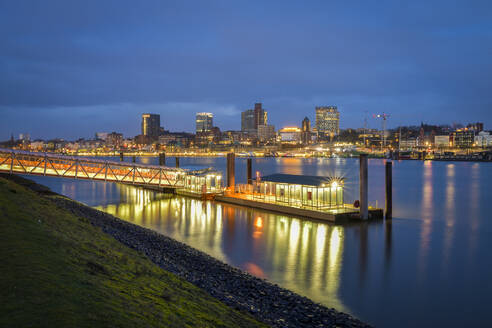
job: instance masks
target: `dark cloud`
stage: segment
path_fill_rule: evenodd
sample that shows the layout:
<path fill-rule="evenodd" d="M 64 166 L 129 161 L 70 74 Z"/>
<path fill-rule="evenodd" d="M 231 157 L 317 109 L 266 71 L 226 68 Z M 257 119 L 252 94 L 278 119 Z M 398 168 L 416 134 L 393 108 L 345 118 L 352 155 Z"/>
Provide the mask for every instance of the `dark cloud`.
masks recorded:
<path fill-rule="evenodd" d="M 205 109 L 216 113 L 216 120 L 222 129 L 239 129 L 239 111 L 252 106 L 255 101 L 262 101 L 269 112 L 270 121 L 278 127 L 299 122 L 305 116 L 314 117 L 314 105 L 337 104 L 342 112 L 342 127 L 362 126 L 364 111 L 371 113 L 384 111 L 391 113 L 390 125 L 405 124 L 484 121 L 488 129 L 492 127 L 492 94 L 489 81 L 492 71 L 492 5 L 486 1 L 413 1 L 405 4 L 392 1 L 338 3 L 325 1 L 300 2 L 296 1 L 261 2 L 195 1 L 2 1 L 0 6 L 0 110 L 2 114 L 0 139 L 6 139 L 11 133 L 30 132 L 33 136 L 50 137 L 57 135 L 70 138 L 91 135 L 96 131 L 121 131 L 129 135 L 138 133 L 140 113 L 151 110 L 162 114 L 164 127 L 176 130 L 193 130 L 193 112 Z"/>

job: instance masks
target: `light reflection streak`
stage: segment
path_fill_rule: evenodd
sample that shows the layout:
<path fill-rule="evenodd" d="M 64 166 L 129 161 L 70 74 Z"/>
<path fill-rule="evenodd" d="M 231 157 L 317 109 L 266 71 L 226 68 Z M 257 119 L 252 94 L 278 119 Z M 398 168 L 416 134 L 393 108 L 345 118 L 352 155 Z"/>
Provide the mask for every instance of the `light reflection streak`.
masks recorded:
<path fill-rule="evenodd" d="M 425 161 L 423 168 L 423 186 L 422 199 L 421 216 L 423 221 L 422 223 L 420 239 L 419 269 L 419 273 L 421 277 L 425 274 L 426 270 L 426 262 L 428 255 L 432 230 L 432 216 L 433 196 L 432 165 L 432 161 Z"/>
<path fill-rule="evenodd" d="M 455 186 L 455 164 L 448 164 L 446 167 L 446 189 L 445 212 L 445 224 L 446 222 L 444 238 L 443 255 L 442 259 L 443 261 L 443 272 L 447 272 L 447 267 L 449 262 L 450 250 L 452 246 L 453 238 L 454 234 L 455 216 L 456 193 Z"/>
<path fill-rule="evenodd" d="M 238 266 L 255 275 L 281 282 L 283 286 L 302 294 L 308 290 L 312 294 L 319 294 L 328 301 L 328 306 L 347 312 L 338 295 L 339 291 L 345 229 L 340 227 L 262 212 L 260 216 L 252 210 L 205 201 L 180 197 L 162 198 L 155 193 L 129 186 L 118 186 L 121 199 L 126 201 L 115 205 L 99 206 L 98 208 L 121 218 L 142 226 L 156 230 L 184 242 L 221 260 Z"/>
<path fill-rule="evenodd" d="M 479 163 L 474 163 L 471 168 L 470 196 L 469 213 L 471 234 L 470 232 L 469 237 L 470 246 L 468 247 L 469 251 L 468 261 L 472 262 L 475 255 L 479 237 L 480 215 L 479 217 L 480 197 L 480 178 L 481 180 L 480 171 L 480 167 Z"/>

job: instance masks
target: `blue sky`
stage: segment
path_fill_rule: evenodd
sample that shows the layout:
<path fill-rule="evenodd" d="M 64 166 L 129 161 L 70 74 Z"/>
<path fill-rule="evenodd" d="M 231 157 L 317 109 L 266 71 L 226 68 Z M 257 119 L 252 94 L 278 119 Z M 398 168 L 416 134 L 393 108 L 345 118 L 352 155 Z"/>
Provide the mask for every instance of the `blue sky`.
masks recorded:
<path fill-rule="evenodd" d="M 404 124 L 469 122 L 483 121 L 487 129 L 492 129 L 492 3 L 487 1 L 187 1 L 0 1 L 0 140 L 9 138 L 10 134 L 29 133 L 36 138 L 62 137 L 67 138 L 90 137 L 97 131 L 119 131 L 130 137 L 139 133 L 141 112 L 160 113 L 162 126 L 173 131 L 194 131 L 194 112 L 209 111 L 215 114 L 214 123 L 223 130 L 240 128 L 240 112 L 260 100 L 269 112 L 269 121 L 278 128 L 299 123 L 306 115 L 314 121 L 314 107 L 318 105 L 337 105 L 341 113 L 341 127 L 362 127 L 365 111 L 371 126 L 379 127 L 380 123 L 371 118 L 373 113 L 390 112 L 389 126 Z"/>

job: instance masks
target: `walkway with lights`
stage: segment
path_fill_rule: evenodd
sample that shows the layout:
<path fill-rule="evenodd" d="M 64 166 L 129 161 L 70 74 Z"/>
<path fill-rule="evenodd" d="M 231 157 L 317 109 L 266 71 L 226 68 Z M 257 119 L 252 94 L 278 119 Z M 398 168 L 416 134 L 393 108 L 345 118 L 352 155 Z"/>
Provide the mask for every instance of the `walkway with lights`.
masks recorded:
<path fill-rule="evenodd" d="M 221 179 L 221 173 L 209 170 L 188 170 L 184 169 L 133 163 L 117 162 L 86 158 L 6 149 L 0 149 L 0 172 L 17 174 L 51 176 L 55 177 L 116 182 L 161 188 L 168 188 L 179 189 L 198 194 L 218 193 L 222 192 Z"/>

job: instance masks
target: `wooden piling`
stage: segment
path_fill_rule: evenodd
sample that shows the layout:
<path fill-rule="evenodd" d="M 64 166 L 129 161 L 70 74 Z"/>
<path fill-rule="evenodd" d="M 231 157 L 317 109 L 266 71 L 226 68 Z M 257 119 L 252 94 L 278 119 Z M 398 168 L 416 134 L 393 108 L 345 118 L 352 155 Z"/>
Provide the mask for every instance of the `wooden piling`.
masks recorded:
<path fill-rule="evenodd" d="M 247 160 L 247 183 L 251 185 L 252 183 L 252 160 L 253 159 L 249 158 Z"/>
<path fill-rule="evenodd" d="M 135 163 L 136 161 L 136 157 L 134 154 L 132 157 L 132 162 Z"/>
<path fill-rule="evenodd" d="M 120 152 L 119 156 L 120 154 L 120 161 L 124 161 L 124 153 L 122 152 Z"/>
<path fill-rule="evenodd" d="M 159 153 L 159 166 L 165 166 L 166 164 L 166 160 L 165 153 Z"/>
<path fill-rule="evenodd" d="M 391 219 L 392 217 L 392 163 L 391 161 L 387 161 L 385 165 L 385 186 L 386 184 L 385 193 L 385 218 L 387 219 Z"/>
<path fill-rule="evenodd" d="M 360 154 L 360 183 L 359 181 L 360 187 L 360 218 L 366 220 L 368 219 L 368 163 L 367 154 Z"/>
<path fill-rule="evenodd" d="M 233 189 L 235 185 L 235 154 L 233 153 L 228 153 L 227 156 L 227 187 Z"/>
<path fill-rule="evenodd" d="M 180 161 L 179 157 L 176 156 L 175 159 L 176 162 L 175 163 L 176 168 L 179 168 L 180 166 Z"/>

